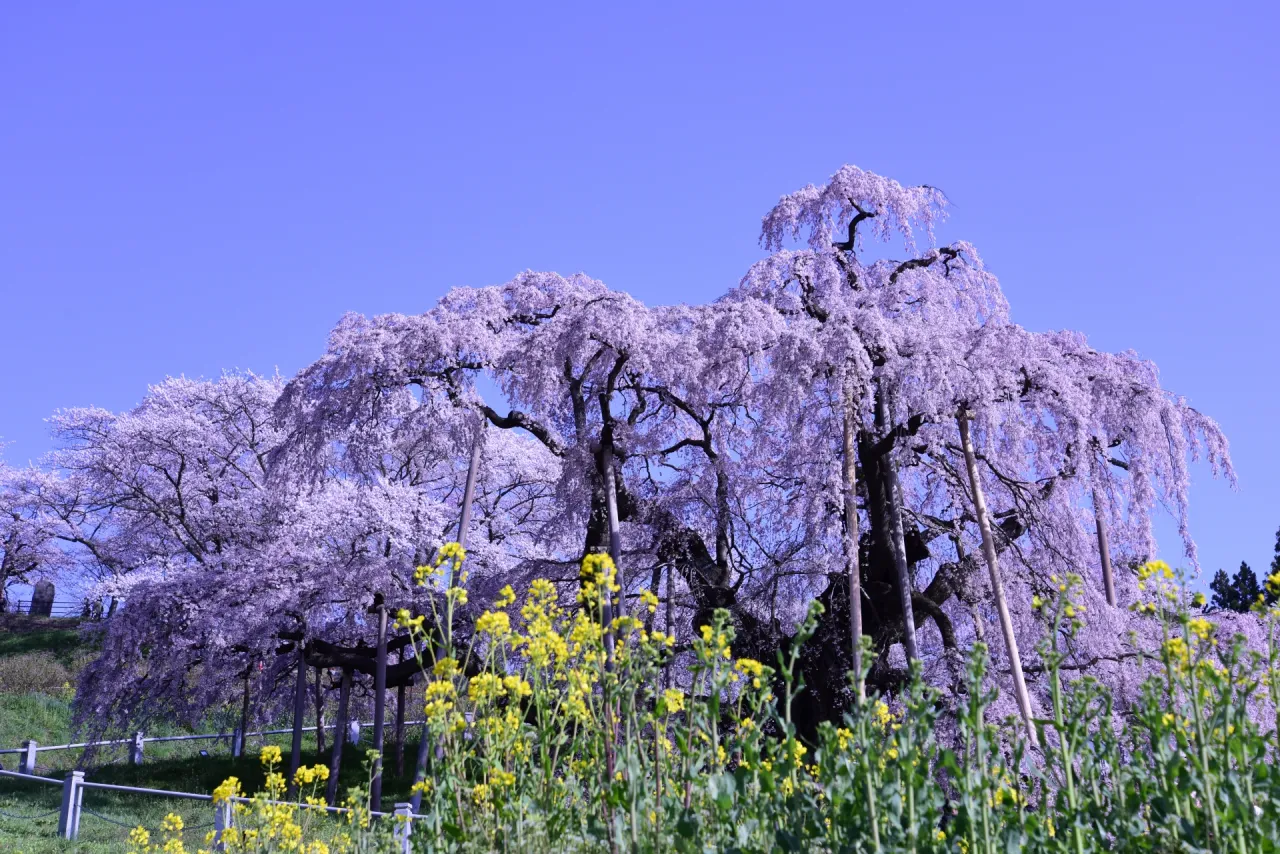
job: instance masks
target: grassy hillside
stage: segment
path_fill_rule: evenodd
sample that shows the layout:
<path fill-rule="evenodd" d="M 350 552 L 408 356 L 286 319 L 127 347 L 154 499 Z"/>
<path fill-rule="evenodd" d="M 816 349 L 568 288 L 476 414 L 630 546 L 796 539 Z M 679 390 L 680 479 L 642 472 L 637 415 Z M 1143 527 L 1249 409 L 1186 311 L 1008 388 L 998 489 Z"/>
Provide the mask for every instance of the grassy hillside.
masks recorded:
<path fill-rule="evenodd" d="M 17 747 L 31 737 L 41 744 L 63 744 L 71 741 L 71 682 L 94 653 L 84 643 L 74 620 L 32 620 L 7 616 L 0 623 L 0 748 Z M 105 854 L 124 851 L 129 826 L 156 829 L 169 811 L 182 815 L 189 829 L 185 836 L 189 850 L 202 841 L 213 814 L 207 803 L 88 791 L 84 799 L 85 813 L 78 842 L 67 844 L 56 839 L 57 812 L 62 787 L 0 778 L 0 852 Z M 143 766 L 130 765 L 124 747 L 100 751 L 87 762 L 82 751 L 56 751 L 39 753 L 37 773 L 60 782 L 69 770 L 82 765 L 90 781 L 206 794 L 230 775 L 240 777 L 247 791 L 257 790 L 265 777 L 255 753 L 263 743 L 277 744 L 288 754 L 289 736 L 250 740 L 248 757 L 232 760 L 229 743 L 206 741 L 146 745 Z M 405 745 L 409 776 L 388 775 L 384 785 L 386 807 L 407 799 L 412 764 L 417 748 L 416 742 Z M 360 746 L 348 748 L 344 756 L 342 790 L 364 780 L 363 760 L 369 733 Z M 317 763 L 314 734 L 304 740 L 304 763 Z M 0 768 L 17 770 L 18 756 L 0 754 Z M 153 735 L 181 733 L 179 729 Z"/>

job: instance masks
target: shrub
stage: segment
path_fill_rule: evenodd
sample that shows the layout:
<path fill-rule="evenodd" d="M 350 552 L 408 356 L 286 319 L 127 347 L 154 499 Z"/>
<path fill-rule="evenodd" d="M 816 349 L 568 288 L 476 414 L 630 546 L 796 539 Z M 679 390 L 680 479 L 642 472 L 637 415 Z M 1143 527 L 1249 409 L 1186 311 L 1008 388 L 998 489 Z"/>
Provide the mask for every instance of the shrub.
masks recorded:
<path fill-rule="evenodd" d="M 61 695 L 65 686 L 69 684 L 72 678 L 68 669 L 49 652 L 34 652 L 10 657 L 0 658 L 0 693 L 21 694 L 38 692 L 56 695 Z"/>

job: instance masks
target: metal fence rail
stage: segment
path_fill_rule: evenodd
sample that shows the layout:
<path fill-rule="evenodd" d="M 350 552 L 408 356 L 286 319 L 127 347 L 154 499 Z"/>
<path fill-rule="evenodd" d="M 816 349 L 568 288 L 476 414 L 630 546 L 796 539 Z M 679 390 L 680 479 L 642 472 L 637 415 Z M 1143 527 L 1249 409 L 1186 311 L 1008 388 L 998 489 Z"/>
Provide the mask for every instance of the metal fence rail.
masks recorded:
<path fill-rule="evenodd" d="M 84 603 L 66 602 L 56 602 L 51 605 L 50 617 L 56 618 L 79 617 L 94 618 L 94 611 L 92 607 L 87 607 Z M 32 602 L 29 598 L 25 600 L 9 600 L 5 612 L 17 615 L 30 615 Z M 98 607 L 97 611 L 99 615 L 102 609 Z"/>
<path fill-rule="evenodd" d="M 69 750 L 126 745 L 130 745 L 130 759 L 135 764 L 142 764 L 146 744 L 206 740 L 229 740 L 233 757 L 239 757 L 243 754 L 245 738 L 291 734 L 293 729 L 289 728 L 255 731 L 241 734 L 238 728 L 230 733 L 218 733 L 147 737 L 140 731 L 132 738 L 50 745 L 41 745 L 34 740 L 25 740 L 20 748 L 0 748 L 0 754 L 16 754 L 20 755 L 19 772 L 30 775 L 35 771 L 37 754 L 50 751 Z M 357 720 L 348 723 L 347 744 L 359 745 L 362 730 L 366 725 Z M 405 721 L 405 727 L 420 726 L 423 720 Z M 318 726 L 301 727 L 302 732 L 316 732 Z M 335 725 L 325 725 L 324 730 L 336 729 Z"/>

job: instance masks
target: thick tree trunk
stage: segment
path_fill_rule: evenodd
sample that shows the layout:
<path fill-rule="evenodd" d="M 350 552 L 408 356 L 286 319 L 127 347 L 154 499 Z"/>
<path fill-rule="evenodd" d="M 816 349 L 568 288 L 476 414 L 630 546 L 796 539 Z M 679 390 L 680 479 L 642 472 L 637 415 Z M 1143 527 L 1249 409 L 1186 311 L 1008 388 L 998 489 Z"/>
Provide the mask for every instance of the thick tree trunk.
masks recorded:
<path fill-rule="evenodd" d="M 374 700 L 374 718 L 373 749 L 377 754 L 370 786 L 370 808 L 376 811 L 381 810 L 381 800 L 383 776 L 383 757 L 385 738 L 385 710 L 387 667 L 387 628 L 388 618 L 386 606 L 380 601 L 377 607 L 378 631 Z"/>
<path fill-rule="evenodd" d="M 326 799 L 329 805 L 336 805 L 338 786 L 349 716 L 349 705 L 352 681 L 352 671 L 344 668 L 340 685 L 338 707 L 335 720 L 335 729 L 330 764 L 330 775 L 326 788 Z"/>
<path fill-rule="evenodd" d="M 978 642 L 985 643 L 985 623 L 978 610 L 974 597 L 968 594 L 957 594 L 966 606 L 974 626 L 975 637 Z M 963 564 L 967 556 L 962 540 L 958 535 L 952 537 L 958 563 Z"/>
<path fill-rule="evenodd" d="M 852 672 L 855 683 L 855 690 L 859 703 L 865 699 L 865 687 L 862 676 L 861 638 L 862 634 L 860 551 L 860 530 L 857 506 L 856 473 L 856 446 L 857 421 L 851 381 L 846 377 L 843 393 L 843 487 L 844 547 L 848 590 Z"/>
<path fill-rule="evenodd" d="M 1025 681 L 1016 637 L 1004 594 L 995 543 L 989 520 L 985 499 L 970 432 L 968 414 L 962 412 L 957 419 L 975 511 L 982 539 L 983 554 L 989 570 L 992 595 L 1000 621 L 1010 665 L 1016 698 L 1032 745 L 1038 745 L 1038 740 L 1032 717 L 1029 696 Z"/>
<path fill-rule="evenodd" d="M 1097 541 L 1102 571 L 1106 600 L 1109 606 L 1115 607 L 1117 603 L 1114 585 L 1113 571 L 1109 547 L 1108 534 L 1105 517 L 1105 509 L 1103 505 L 1100 491 L 1096 485 L 1092 493 L 1093 505 L 1095 516 Z"/>

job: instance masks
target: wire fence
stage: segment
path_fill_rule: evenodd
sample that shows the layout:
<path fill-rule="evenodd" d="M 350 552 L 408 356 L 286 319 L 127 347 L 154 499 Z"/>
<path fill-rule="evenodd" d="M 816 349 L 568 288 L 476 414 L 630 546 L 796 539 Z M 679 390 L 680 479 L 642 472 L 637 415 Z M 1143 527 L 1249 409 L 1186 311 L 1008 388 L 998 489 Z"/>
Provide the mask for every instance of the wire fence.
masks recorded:
<path fill-rule="evenodd" d="M 34 740 L 27 740 L 18 748 L 0 748 L 0 755 L 19 755 L 19 772 L 30 774 L 35 771 L 37 754 L 53 751 L 86 750 L 107 747 L 130 746 L 130 760 L 135 764 L 143 764 L 146 745 L 200 741 L 225 741 L 230 745 L 233 758 L 241 756 L 245 748 L 248 739 L 291 734 L 295 731 L 291 727 L 247 732 L 242 734 L 238 729 L 228 733 L 189 734 L 164 736 L 146 736 L 140 731 L 131 738 L 91 741 L 49 745 L 42 745 Z M 352 721 L 347 724 L 346 742 L 351 745 L 359 745 L 364 728 L 373 726 L 371 722 L 367 724 L 359 721 Z M 420 726 L 423 720 L 404 721 L 404 728 Z M 301 733 L 315 733 L 318 726 L 305 726 L 300 728 Z M 336 725 L 326 724 L 323 729 L 329 731 L 336 730 Z"/>
<path fill-rule="evenodd" d="M 61 811 L 57 808 L 44 812 L 29 814 L 18 814 L 10 812 L 6 810 L 0 809 L 0 816 L 16 820 L 36 820 L 58 814 Z"/>

